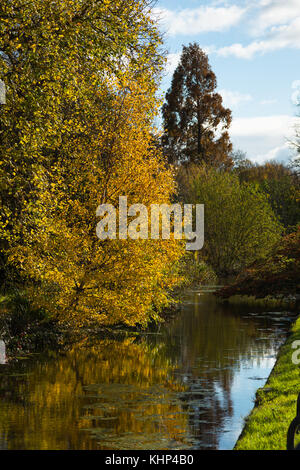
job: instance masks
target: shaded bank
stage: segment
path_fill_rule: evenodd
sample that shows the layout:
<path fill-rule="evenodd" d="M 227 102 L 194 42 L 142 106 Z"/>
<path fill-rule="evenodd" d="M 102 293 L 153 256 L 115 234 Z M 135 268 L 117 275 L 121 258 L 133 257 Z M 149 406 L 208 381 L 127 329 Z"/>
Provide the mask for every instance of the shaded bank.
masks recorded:
<path fill-rule="evenodd" d="M 295 352 L 293 345 L 295 341 L 300 341 L 300 317 L 293 326 L 291 333 L 286 342 L 280 351 L 277 362 L 271 374 L 265 387 L 258 390 L 256 398 L 256 405 L 246 422 L 244 429 L 235 447 L 236 450 L 285 450 L 286 446 L 287 434 L 289 426 L 295 416 L 297 397 L 300 391 L 300 366 L 293 363 L 292 357 Z"/>
<path fill-rule="evenodd" d="M 215 294 L 225 299 L 235 295 L 245 296 L 254 296 L 257 298 L 274 297 L 281 298 L 292 298 L 298 308 L 300 297 L 300 286 L 299 282 L 300 276 L 300 226 L 297 231 L 285 237 L 274 247 L 269 256 L 254 263 L 241 273 L 233 284 L 226 286 Z"/>

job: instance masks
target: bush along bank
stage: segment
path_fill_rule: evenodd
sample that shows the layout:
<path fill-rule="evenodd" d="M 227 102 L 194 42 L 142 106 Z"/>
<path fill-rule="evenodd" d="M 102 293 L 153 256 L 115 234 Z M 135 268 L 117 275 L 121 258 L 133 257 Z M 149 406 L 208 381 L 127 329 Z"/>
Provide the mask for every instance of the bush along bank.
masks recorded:
<path fill-rule="evenodd" d="M 291 333 L 286 342 L 281 349 L 275 366 L 268 380 L 266 385 L 257 391 L 255 407 L 252 412 L 246 420 L 244 429 L 235 447 L 235 450 L 286 450 L 287 446 L 287 435 L 289 427 L 296 414 L 296 407 L 298 395 L 300 391 L 300 316 L 293 326 Z"/>
<path fill-rule="evenodd" d="M 61 345 L 63 337 L 63 333 L 61 328 L 58 323 L 51 318 L 47 311 L 41 308 L 35 308 L 31 303 L 22 293 L 16 292 L 0 297 L 0 339 L 5 342 L 6 347 L 7 359 L 11 360 L 17 355 L 39 351 L 47 347 L 57 348 Z"/>

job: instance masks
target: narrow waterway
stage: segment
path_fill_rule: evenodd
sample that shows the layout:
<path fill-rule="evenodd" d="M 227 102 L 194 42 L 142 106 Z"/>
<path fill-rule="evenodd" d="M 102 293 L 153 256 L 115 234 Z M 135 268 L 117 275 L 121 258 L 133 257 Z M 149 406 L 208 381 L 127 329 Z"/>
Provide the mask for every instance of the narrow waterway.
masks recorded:
<path fill-rule="evenodd" d="M 278 350 L 285 338 L 291 319 L 289 314 L 281 312 L 260 312 L 252 306 L 221 304 L 210 292 L 189 292 L 181 312 L 170 324 L 154 332 L 119 340 L 88 340 L 74 346 L 69 351 L 62 353 L 49 351 L 14 364 L 0 365 L 0 449 L 107 449 L 112 450 L 129 449 L 232 449 L 243 427 L 243 420 L 252 408 L 256 390 L 264 385 L 275 363 Z"/>

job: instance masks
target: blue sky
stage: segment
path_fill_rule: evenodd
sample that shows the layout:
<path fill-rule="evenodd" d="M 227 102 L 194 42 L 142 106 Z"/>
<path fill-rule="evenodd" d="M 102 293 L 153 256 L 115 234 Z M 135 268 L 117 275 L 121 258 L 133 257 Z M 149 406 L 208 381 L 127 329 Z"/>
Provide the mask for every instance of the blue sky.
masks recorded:
<path fill-rule="evenodd" d="M 158 0 L 154 14 L 159 20 L 161 29 L 165 34 L 165 46 L 168 51 L 168 64 L 162 87 L 164 91 L 169 87 L 172 74 L 178 62 L 182 46 L 195 41 L 208 53 L 210 63 L 218 81 L 218 91 L 222 94 L 225 105 L 232 109 L 233 117 L 231 136 L 235 148 L 245 151 L 251 160 L 259 162 L 272 159 L 287 161 L 292 153 L 288 143 L 294 134 L 297 110 L 296 104 L 300 102 L 300 0 L 174 0 Z"/>

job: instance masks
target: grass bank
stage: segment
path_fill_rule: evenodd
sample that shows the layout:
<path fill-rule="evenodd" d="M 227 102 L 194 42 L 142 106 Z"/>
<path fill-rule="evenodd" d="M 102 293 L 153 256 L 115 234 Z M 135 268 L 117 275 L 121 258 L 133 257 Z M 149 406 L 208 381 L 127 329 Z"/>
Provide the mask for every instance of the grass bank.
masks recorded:
<path fill-rule="evenodd" d="M 265 387 L 258 390 L 256 398 L 256 405 L 252 412 L 246 420 L 244 429 L 235 447 L 236 450 L 286 450 L 287 432 L 290 424 L 296 414 L 296 408 L 297 398 L 300 391 L 300 365 L 293 365 L 292 356 L 295 351 L 292 346 L 295 341 L 300 341 L 300 317 L 293 326 L 290 335 L 285 344 L 281 348 L 277 362 L 273 370 Z"/>

